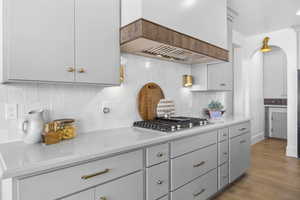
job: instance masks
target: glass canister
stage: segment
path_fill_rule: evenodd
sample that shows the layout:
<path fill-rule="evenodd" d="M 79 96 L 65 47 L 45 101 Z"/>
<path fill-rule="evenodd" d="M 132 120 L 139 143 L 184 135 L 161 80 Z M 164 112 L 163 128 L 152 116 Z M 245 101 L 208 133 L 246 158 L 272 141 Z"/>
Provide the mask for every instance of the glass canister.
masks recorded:
<path fill-rule="evenodd" d="M 76 137 L 76 133 L 75 120 L 73 119 L 59 119 L 54 121 L 55 125 L 55 131 L 59 133 L 61 136 L 63 140 L 70 139 Z"/>

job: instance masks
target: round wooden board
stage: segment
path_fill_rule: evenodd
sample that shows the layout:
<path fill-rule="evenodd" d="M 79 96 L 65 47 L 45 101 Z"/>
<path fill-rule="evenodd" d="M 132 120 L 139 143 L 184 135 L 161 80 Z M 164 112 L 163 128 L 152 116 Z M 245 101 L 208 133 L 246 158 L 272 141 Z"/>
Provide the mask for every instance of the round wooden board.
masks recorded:
<path fill-rule="evenodd" d="M 145 120 L 151 120 L 155 119 L 156 115 L 156 109 L 158 104 L 161 99 L 164 99 L 164 94 L 160 86 L 154 83 L 148 83 L 139 91 L 138 98 L 138 107 L 139 113 L 142 119 Z"/>

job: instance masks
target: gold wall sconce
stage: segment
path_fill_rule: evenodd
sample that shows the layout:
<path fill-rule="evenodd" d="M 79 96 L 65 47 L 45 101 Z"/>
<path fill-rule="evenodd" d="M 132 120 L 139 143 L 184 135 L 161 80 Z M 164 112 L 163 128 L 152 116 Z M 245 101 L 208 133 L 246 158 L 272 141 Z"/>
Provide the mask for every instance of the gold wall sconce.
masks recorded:
<path fill-rule="evenodd" d="M 191 75 L 183 75 L 183 87 L 192 87 L 193 85 L 193 76 Z"/>
<path fill-rule="evenodd" d="M 120 83 L 123 83 L 125 80 L 125 65 L 120 65 Z"/>
<path fill-rule="evenodd" d="M 272 50 L 270 46 L 269 47 L 269 42 L 270 38 L 269 37 L 265 37 L 263 41 L 263 45 L 261 49 L 261 52 L 266 53 L 266 52 L 270 52 Z"/>

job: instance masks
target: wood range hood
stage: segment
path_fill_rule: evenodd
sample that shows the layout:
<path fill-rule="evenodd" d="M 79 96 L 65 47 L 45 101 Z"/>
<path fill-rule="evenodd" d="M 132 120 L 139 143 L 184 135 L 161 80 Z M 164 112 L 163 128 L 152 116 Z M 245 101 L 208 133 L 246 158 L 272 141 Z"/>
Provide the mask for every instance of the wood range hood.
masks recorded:
<path fill-rule="evenodd" d="M 176 62 L 187 64 L 210 63 L 229 62 L 229 51 L 192 37 L 157 24 L 144 19 L 139 19 L 121 28 L 121 51 L 148 57 L 151 57 Z"/>

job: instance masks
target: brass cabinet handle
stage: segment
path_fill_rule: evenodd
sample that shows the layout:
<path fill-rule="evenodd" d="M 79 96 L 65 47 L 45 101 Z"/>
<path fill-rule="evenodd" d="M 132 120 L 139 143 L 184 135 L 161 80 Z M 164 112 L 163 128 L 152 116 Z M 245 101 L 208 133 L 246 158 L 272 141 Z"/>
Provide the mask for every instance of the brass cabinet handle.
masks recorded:
<path fill-rule="evenodd" d="M 75 70 L 75 68 L 73 67 L 68 67 L 67 71 L 70 72 L 74 72 Z"/>
<path fill-rule="evenodd" d="M 206 189 L 203 189 L 198 193 L 193 194 L 194 197 L 197 197 L 206 191 Z"/>
<path fill-rule="evenodd" d="M 80 178 L 86 180 L 100 175 L 101 175 L 105 174 L 111 171 L 109 170 L 111 169 L 105 169 L 105 170 L 94 174 L 86 175 L 85 175 Z"/>
<path fill-rule="evenodd" d="M 228 155 L 228 153 L 226 152 L 224 152 L 223 155 Z"/>
<path fill-rule="evenodd" d="M 157 157 L 163 157 L 164 155 L 164 153 L 160 152 L 157 154 Z"/>
<path fill-rule="evenodd" d="M 100 197 L 100 200 L 107 200 L 107 198 L 105 197 Z"/>
<path fill-rule="evenodd" d="M 228 135 L 225 133 L 224 132 L 223 137 L 226 137 Z"/>
<path fill-rule="evenodd" d="M 85 73 L 85 69 L 84 68 L 80 68 L 78 71 L 78 73 Z"/>
<path fill-rule="evenodd" d="M 240 128 L 239 131 L 243 131 L 247 129 L 245 128 Z"/>
<path fill-rule="evenodd" d="M 220 86 L 226 86 L 226 84 L 225 83 L 221 83 Z"/>
<path fill-rule="evenodd" d="M 157 185 L 161 185 L 165 182 L 163 180 L 159 180 L 155 183 L 159 184 Z"/>
<path fill-rule="evenodd" d="M 193 165 L 194 169 L 195 168 L 199 167 L 205 164 L 207 162 L 203 161 L 198 164 Z"/>
<path fill-rule="evenodd" d="M 241 142 L 240 140 L 240 144 L 246 143 L 246 140 L 242 140 Z"/>

